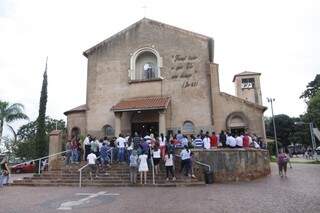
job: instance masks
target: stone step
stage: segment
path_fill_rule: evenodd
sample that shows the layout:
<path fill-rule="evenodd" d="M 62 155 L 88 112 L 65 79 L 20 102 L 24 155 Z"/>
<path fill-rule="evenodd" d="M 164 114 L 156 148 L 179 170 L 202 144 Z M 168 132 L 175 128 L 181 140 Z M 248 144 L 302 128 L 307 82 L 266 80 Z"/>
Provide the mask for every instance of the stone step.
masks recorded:
<path fill-rule="evenodd" d="M 123 183 L 104 183 L 94 182 L 87 181 L 89 182 L 84 182 L 83 181 L 82 186 L 93 186 L 114 187 L 134 186 L 139 187 L 169 187 L 190 186 L 205 186 L 205 183 L 201 182 L 189 182 L 191 183 L 185 182 L 166 182 L 153 184 L 150 182 L 141 185 L 140 183 L 135 184 L 127 183 L 129 182 Z M 58 182 L 54 183 L 48 182 L 19 182 L 15 181 L 12 185 L 13 186 L 17 186 L 21 185 L 26 186 L 77 186 L 80 184 L 77 182 L 70 183 L 62 182 L 63 183 Z"/>

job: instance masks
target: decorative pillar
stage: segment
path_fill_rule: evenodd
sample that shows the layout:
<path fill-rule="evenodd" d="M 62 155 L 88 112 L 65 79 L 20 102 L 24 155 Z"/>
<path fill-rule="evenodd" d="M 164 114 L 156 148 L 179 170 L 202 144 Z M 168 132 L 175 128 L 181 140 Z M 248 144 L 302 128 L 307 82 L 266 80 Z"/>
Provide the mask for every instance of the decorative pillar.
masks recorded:
<path fill-rule="evenodd" d="M 165 136 L 166 132 L 166 112 L 164 111 L 159 111 L 159 134 L 163 133 Z"/>
<path fill-rule="evenodd" d="M 49 135 L 49 155 L 51 155 L 62 151 L 62 131 L 60 130 L 53 130 Z M 59 166 L 57 164 L 58 156 L 60 155 L 56 155 L 56 156 L 49 157 L 48 162 L 49 168 L 47 169 L 51 170 L 58 169 Z"/>
<path fill-rule="evenodd" d="M 115 112 L 115 136 L 118 137 L 121 132 L 121 122 L 122 112 Z"/>

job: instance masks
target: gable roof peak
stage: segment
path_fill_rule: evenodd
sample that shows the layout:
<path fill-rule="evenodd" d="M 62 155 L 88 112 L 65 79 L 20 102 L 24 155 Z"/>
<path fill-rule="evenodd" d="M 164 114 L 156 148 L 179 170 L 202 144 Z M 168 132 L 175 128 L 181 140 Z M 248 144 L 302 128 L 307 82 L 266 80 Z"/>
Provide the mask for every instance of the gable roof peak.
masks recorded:
<path fill-rule="evenodd" d="M 190 31 L 183 29 L 170 25 L 154 20 L 144 17 L 143 18 L 131 25 L 117 33 L 106 39 L 94 46 L 83 52 L 84 57 L 88 57 L 89 54 L 93 52 L 100 47 L 109 42 L 115 38 L 121 35 L 134 28 L 141 23 L 148 23 L 156 25 L 165 27 L 176 31 L 179 32 L 191 35 L 201 39 L 206 40 L 212 39 L 212 38 L 207 36 Z"/>

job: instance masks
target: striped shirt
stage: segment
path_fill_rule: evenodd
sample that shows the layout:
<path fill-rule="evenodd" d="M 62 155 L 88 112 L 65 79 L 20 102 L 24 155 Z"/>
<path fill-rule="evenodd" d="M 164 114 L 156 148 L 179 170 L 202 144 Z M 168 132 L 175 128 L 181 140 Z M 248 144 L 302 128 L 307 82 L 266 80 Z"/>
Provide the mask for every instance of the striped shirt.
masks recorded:
<path fill-rule="evenodd" d="M 200 138 L 196 138 L 193 143 L 196 149 L 197 148 L 203 148 L 203 140 Z"/>

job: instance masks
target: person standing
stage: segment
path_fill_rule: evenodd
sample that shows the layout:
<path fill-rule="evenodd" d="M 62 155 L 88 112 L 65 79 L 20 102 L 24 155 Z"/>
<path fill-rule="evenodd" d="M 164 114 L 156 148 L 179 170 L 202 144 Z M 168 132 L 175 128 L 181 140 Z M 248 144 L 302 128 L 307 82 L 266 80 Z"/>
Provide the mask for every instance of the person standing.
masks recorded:
<path fill-rule="evenodd" d="M 130 169 L 130 180 L 131 184 L 136 184 L 137 174 L 138 162 L 138 158 L 137 151 L 135 150 L 133 150 L 130 156 L 130 165 L 129 163 Z"/>
<path fill-rule="evenodd" d="M 116 141 L 116 142 L 118 149 L 118 158 L 119 162 L 123 162 L 125 159 L 124 160 L 125 154 L 125 147 L 126 141 L 122 134 L 119 134 L 119 136 Z"/>
<path fill-rule="evenodd" d="M 1 162 L 0 166 L 1 170 L 0 179 L 0 187 L 2 187 L 4 185 L 8 185 L 9 181 L 10 170 L 8 166 L 8 163 L 6 158 L 5 156 Z"/>
<path fill-rule="evenodd" d="M 222 145 L 223 148 L 227 147 L 226 146 L 226 135 L 224 131 L 222 130 L 219 136 L 219 140 Z"/>
<path fill-rule="evenodd" d="M 65 166 L 69 167 L 71 162 L 72 152 L 72 147 L 71 142 L 69 139 L 67 143 L 66 142 L 66 147 L 65 162 Z"/>
<path fill-rule="evenodd" d="M 198 134 L 196 139 L 194 139 L 193 144 L 194 147 L 198 149 L 202 149 L 203 147 L 203 140 L 201 138 L 200 134 Z"/>
<path fill-rule="evenodd" d="M 142 185 L 143 181 L 143 176 L 144 178 L 144 184 L 146 184 L 147 180 L 147 172 L 149 171 L 148 166 L 147 160 L 148 156 L 148 155 L 144 153 L 144 151 L 141 152 L 143 153 L 139 156 L 138 160 L 139 158 L 139 169 L 138 169 L 140 173 L 140 182 Z"/>
<path fill-rule="evenodd" d="M 164 158 L 165 162 L 166 174 L 166 181 L 169 181 L 169 173 L 171 174 L 172 178 L 173 182 L 174 181 L 176 180 L 175 175 L 173 169 L 173 155 L 171 154 L 170 153 L 168 149 L 166 149 L 166 153 Z"/>
<path fill-rule="evenodd" d="M 155 173 L 158 174 L 160 172 L 159 169 L 159 165 L 161 157 L 161 152 L 158 145 L 156 144 L 153 149 L 152 155 L 153 157 L 153 161 L 155 169 Z"/>
<path fill-rule="evenodd" d="M 248 135 L 246 132 L 243 138 L 243 147 L 245 148 L 249 148 L 250 143 L 249 139 L 250 140 Z"/>
<path fill-rule="evenodd" d="M 109 174 L 106 172 L 106 168 L 109 163 L 108 149 L 107 144 L 106 145 L 103 141 L 102 146 L 100 150 L 100 156 L 101 166 L 104 173 L 105 171 L 106 176 L 107 175 Z"/>
<path fill-rule="evenodd" d="M 203 138 L 204 149 L 205 149 L 209 150 L 211 147 L 211 142 L 209 137 L 209 133 L 208 132 L 204 135 L 206 136 Z"/>
<path fill-rule="evenodd" d="M 190 163 L 191 152 L 186 145 L 181 152 L 180 154 L 181 160 L 181 167 L 180 172 L 182 173 L 185 169 L 185 176 L 189 176 L 190 175 L 190 171 L 191 161 Z"/>
<path fill-rule="evenodd" d="M 286 173 L 287 171 L 287 163 L 289 159 L 287 155 L 284 153 L 282 149 L 280 149 L 280 153 L 278 155 L 278 159 L 277 159 L 279 170 L 279 174 L 282 179 L 283 175 L 285 177 L 287 177 Z"/>
<path fill-rule="evenodd" d="M 88 134 L 86 138 L 84 140 L 84 144 L 83 142 L 85 154 L 84 155 L 84 159 L 86 162 L 87 157 L 90 153 L 91 149 L 91 143 L 90 145 L 91 136 Z"/>
<path fill-rule="evenodd" d="M 159 139 L 160 150 L 162 159 L 164 159 L 166 147 L 166 136 L 165 138 L 163 133 L 161 133 Z"/>
<path fill-rule="evenodd" d="M 243 146 L 243 138 L 239 135 L 237 135 L 236 140 L 236 147 L 238 148 L 242 148 Z"/>
<path fill-rule="evenodd" d="M 235 148 L 236 146 L 236 140 L 233 135 L 234 134 L 228 133 L 226 144 L 229 148 Z"/>
<path fill-rule="evenodd" d="M 79 157 L 78 152 L 78 144 L 76 140 L 76 138 L 73 138 L 71 142 L 72 154 L 71 152 L 72 157 L 71 160 L 72 158 L 72 163 L 78 163 L 78 155 Z"/>
<path fill-rule="evenodd" d="M 216 148 L 218 147 L 218 138 L 215 133 L 216 132 L 212 132 L 212 134 L 210 138 L 211 147 Z"/>
<path fill-rule="evenodd" d="M 90 173 L 90 178 L 92 182 L 93 179 L 93 175 L 94 173 L 95 177 L 97 177 L 96 172 L 97 168 L 96 165 L 96 159 L 97 159 L 96 155 L 92 152 L 87 156 L 88 165 L 89 163 Z"/>

